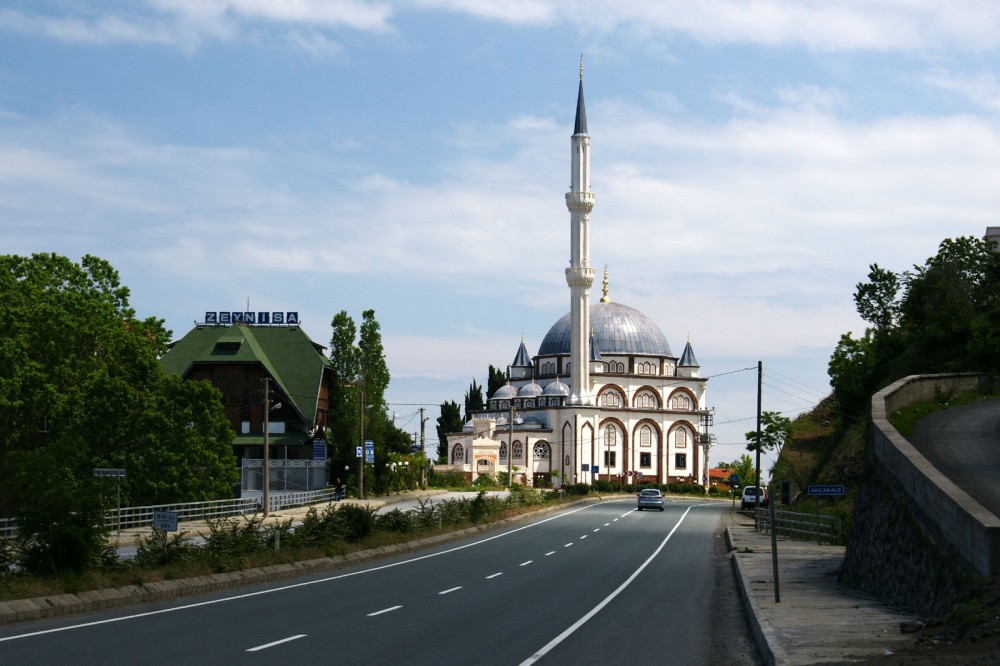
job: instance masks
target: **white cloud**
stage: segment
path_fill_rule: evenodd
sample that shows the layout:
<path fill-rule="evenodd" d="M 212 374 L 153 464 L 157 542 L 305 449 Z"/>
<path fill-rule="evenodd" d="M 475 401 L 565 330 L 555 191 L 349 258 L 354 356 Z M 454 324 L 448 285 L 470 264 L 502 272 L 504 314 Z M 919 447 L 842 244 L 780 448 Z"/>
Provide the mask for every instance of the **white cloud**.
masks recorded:
<path fill-rule="evenodd" d="M 1000 5 L 979 0 L 955 0 L 945 3 L 928 0 L 800 0 L 796 3 L 777 0 L 678 0 L 655 2 L 644 0 L 517 0 L 509 3 L 490 0 L 281 0 L 149 0 L 143 5 L 126 4 L 103 12 L 81 10 L 65 15 L 0 11 L 0 29 L 44 36 L 66 42 L 102 44 L 117 42 L 171 45 L 191 51 L 206 41 L 244 39 L 269 26 L 301 28 L 288 34 L 287 41 L 315 55 L 320 49 L 326 58 L 340 51 L 320 32 L 343 29 L 378 34 L 394 34 L 393 20 L 402 12 L 444 12 L 490 22 L 542 27 L 573 26 L 589 37 L 622 33 L 661 49 L 662 39 L 681 34 L 704 44 L 753 44 L 771 47 L 801 47 L 818 52 L 889 51 L 918 52 L 937 49 L 986 50 L 1000 46 Z M 596 38 L 592 51 L 599 54 L 603 48 Z"/>
<path fill-rule="evenodd" d="M 1000 85 L 995 74 L 988 72 L 984 72 L 972 74 L 954 74 L 943 69 L 937 68 L 925 72 L 921 77 L 921 82 L 930 87 L 948 93 L 955 93 L 980 107 L 993 112 L 1000 112 Z"/>

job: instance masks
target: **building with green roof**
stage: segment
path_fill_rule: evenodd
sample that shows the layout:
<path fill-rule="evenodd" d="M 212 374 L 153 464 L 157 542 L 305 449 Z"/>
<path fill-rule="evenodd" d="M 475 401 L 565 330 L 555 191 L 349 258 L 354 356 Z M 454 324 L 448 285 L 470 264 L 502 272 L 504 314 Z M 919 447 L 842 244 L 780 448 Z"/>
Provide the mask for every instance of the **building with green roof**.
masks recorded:
<path fill-rule="evenodd" d="M 271 408 L 267 419 L 271 491 L 309 490 L 324 487 L 326 479 L 324 434 L 328 425 L 330 391 L 333 380 L 332 366 L 321 345 L 316 344 L 296 325 L 251 325 L 238 323 L 227 325 L 200 324 L 172 344 L 160 361 L 165 371 L 192 380 L 207 380 L 220 391 L 225 413 L 236 435 L 233 445 L 243 471 L 242 493 L 251 495 L 262 490 L 265 411 L 265 383 Z"/>

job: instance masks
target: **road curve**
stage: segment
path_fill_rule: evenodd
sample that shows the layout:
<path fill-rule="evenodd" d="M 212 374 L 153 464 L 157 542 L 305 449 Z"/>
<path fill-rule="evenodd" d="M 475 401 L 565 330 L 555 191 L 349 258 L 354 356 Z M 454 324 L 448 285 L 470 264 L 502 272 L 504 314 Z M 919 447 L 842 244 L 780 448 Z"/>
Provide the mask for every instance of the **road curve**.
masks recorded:
<path fill-rule="evenodd" d="M 934 413 L 920 420 L 908 439 L 918 451 L 941 472 L 994 515 L 1000 516 L 1000 421 L 1000 398 L 951 408 Z"/>

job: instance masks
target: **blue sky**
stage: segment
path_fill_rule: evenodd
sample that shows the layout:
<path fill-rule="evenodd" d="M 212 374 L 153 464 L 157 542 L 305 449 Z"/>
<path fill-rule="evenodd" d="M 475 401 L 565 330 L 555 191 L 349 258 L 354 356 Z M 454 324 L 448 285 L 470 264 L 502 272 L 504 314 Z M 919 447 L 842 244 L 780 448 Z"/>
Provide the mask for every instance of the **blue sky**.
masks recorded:
<path fill-rule="evenodd" d="M 119 270 L 140 316 L 160 316 L 179 338 L 209 310 L 296 310 L 313 340 L 328 343 L 332 314 L 376 309 L 393 378 L 388 397 L 405 430 L 417 431 L 416 405 L 460 401 L 473 376 L 484 384 L 487 367 L 511 362 L 522 334 L 531 352 L 570 304 L 563 273 L 568 257 L 569 146 L 581 53 L 592 142 L 592 262 L 609 270 L 612 300 L 638 308 L 659 324 L 678 355 L 689 335 L 709 385 L 709 403 L 716 408 L 717 461 L 737 458 L 756 408 L 756 372 L 731 372 L 765 363 L 764 408 L 794 415 L 827 393 L 826 362 L 842 332 L 863 332 L 851 295 L 872 261 L 898 272 L 924 261 L 944 238 L 983 234 L 1000 208 L 1000 84 L 997 79 L 1000 3 L 910 0 L 768 2 L 702 1 L 419 0 L 410 2 L 275 0 L 0 1 L 0 9 L 0 238 L 4 253 L 56 252 L 77 259 L 88 252 L 107 259 Z"/>

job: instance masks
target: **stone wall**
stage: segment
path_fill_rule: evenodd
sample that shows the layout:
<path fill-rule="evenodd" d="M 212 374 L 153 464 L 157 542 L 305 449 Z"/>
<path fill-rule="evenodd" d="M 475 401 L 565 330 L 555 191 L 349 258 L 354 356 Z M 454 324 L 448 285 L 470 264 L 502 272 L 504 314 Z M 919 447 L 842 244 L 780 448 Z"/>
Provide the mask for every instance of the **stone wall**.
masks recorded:
<path fill-rule="evenodd" d="M 906 405 L 933 398 L 937 393 L 965 391 L 982 387 L 990 380 L 984 375 L 915 375 L 896 382 L 873 397 L 867 462 L 859 490 L 852 532 L 845 557 L 842 578 L 846 583 L 924 614 L 939 614 L 953 605 L 966 581 L 973 576 L 990 576 L 1000 574 L 1000 521 L 942 475 L 888 422 L 888 414 Z"/>

